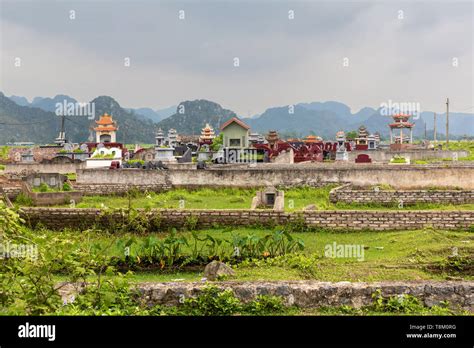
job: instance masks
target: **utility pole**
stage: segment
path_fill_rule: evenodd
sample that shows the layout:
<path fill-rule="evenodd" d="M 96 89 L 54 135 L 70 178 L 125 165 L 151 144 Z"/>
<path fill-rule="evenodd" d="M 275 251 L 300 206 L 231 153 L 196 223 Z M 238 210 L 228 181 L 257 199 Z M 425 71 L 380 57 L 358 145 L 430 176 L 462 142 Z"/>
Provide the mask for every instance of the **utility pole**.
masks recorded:
<path fill-rule="evenodd" d="M 434 114 L 434 143 L 438 142 L 437 141 L 437 137 L 436 133 L 437 131 L 436 129 L 437 125 L 436 126 L 437 119 L 436 121 L 437 116 L 435 112 Z"/>
<path fill-rule="evenodd" d="M 449 98 L 447 98 L 446 105 L 446 139 L 446 146 L 448 150 L 449 144 Z"/>
<path fill-rule="evenodd" d="M 424 139 L 427 140 L 427 125 L 425 121 L 424 124 Z"/>

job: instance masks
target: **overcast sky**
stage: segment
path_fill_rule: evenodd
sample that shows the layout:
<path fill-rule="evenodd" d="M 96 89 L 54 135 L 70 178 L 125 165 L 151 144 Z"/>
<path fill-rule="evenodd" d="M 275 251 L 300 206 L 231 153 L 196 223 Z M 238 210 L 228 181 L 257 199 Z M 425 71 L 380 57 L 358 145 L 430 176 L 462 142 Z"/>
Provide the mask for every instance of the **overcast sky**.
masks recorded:
<path fill-rule="evenodd" d="M 99 95 L 111 95 L 124 107 L 141 107 L 164 108 L 184 100 L 209 99 L 244 116 L 263 112 L 268 107 L 306 102 L 334 100 L 346 103 L 355 113 L 363 106 L 379 107 L 383 102 L 419 102 L 423 110 L 444 111 L 445 98 L 449 96 L 452 111 L 473 112 L 474 101 L 473 72 L 473 1 L 440 1 L 436 2 L 372 1 L 366 2 L 314 1 L 51 1 L 0 0 L 1 39 L 0 88 L 6 95 L 33 97 L 67 94 L 81 101 L 89 101 Z M 21 58 L 21 67 L 15 67 L 15 58 Z M 184 10 L 185 19 L 179 19 L 179 10 Z M 123 66 L 127 56 L 130 60 L 130 67 Z M 234 58 L 238 58 L 240 66 L 234 67 Z M 75 10 L 75 19 L 70 19 L 71 10 Z M 289 19 L 290 10 L 294 11 L 294 19 Z M 342 66 L 346 57 L 350 66 Z M 455 58 L 459 66 L 452 66 Z"/>

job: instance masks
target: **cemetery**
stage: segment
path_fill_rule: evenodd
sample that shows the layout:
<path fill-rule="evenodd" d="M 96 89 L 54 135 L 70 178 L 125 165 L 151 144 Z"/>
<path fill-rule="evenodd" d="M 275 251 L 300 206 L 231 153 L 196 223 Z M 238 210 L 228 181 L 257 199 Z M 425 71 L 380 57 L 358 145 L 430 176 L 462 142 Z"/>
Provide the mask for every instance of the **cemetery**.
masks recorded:
<path fill-rule="evenodd" d="M 60 346 L 249 346 L 385 346 L 474 347 L 474 90 L 472 70 L 473 1 L 358 1 L 198 1 L 0 0 L 0 62 L 0 288 L 0 348 L 55 345 Z"/>
<path fill-rule="evenodd" d="M 415 304 L 411 313 L 403 306 L 395 314 L 473 315 L 474 307 L 473 285 L 474 169 L 470 145 L 439 148 L 428 142 L 414 143 L 409 115 L 393 115 L 388 143 L 362 125 L 351 139 L 342 130 L 326 141 L 312 133 L 300 139 L 282 139 L 275 130 L 263 135 L 257 133 L 237 117 L 230 118 L 217 129 L 203 123 L 200 136 L 181 135 L 173 128 L 156 130 L 153 147 L 127 146 L 116 141 L 119 128 L 112 115 L 105 113 L 94 123 L 95 140 L 77 144 L 67 143 L 60 135 L 55 145 L 9 149 L 0 178 L 1 218 L 7 221 L 9 239 L 19 244 L 24 235 L 43 251 L 36 275 L 48 283 L 52 290 L 52 304 L 35 309 L 31 314 L 64 313 L 96 314 L 103 310 L 89 305 L 86 299 L 98 292 L 94 284 L 104 282 L 139 302 L 124 303 L 116 296 L 107 310 L 144 315 L 181 313 L 188 316 L 192 303 L 208 296 L 227 296 L 236 307 L 226 308 L 228 314 L 245 313 L 264 302 L 273 314 L 306 315 L 342 314 L 345 310 L 355 315 L 385 314 L 394 299 L 404 295 Z M 9 303 L 7 313 L 24 313 Z M 96 280 L 103 271 L 104 280 Z M 186 297 L 185 306 L 178 299 Z M 47 264 L 48 274 L 41 271 Z"/>

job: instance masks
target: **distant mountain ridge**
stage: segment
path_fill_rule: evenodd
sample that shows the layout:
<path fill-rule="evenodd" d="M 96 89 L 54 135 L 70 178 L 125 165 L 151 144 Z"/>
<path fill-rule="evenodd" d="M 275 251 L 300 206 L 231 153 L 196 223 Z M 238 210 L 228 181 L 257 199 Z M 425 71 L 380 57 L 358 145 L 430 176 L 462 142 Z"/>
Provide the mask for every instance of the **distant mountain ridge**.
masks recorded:
<path fill-rule="evenodd" d="M 55 114 L 56 102 L 75 99 L 65 96 L 57 96 L 53 98 L 45 98 L 37 99 L 28 106 L 19 105 L 0 92 L 0 144 L 18 141 L 29 141 L 41 144 L 53 143 L 59 132 L 60 126 L 60 118 Z M 95 106 L 95 119 L 105 112 L 112 114 L 119 127 L 117 134 L 117 141 L 127 143 L 154 143 L 155 125 L 151 120 L 139 118 L 131 112 L 124 109 L 112 98 L 108 96 L 100 96 L 91 101 Z M 91 135 L 91 128 L 95 125 L 94 121 L 82 116 L 68 116 L 65 123 L 67 139 L 72 142 L 87 142 Z"/>
<path fill-rule="evenodd" d="M 174 106 L 170 106 L 170 107 L 158 110 L 154 110 L 150 108 L 146 107 L 140 108 L 130 108 L 126 110 L 130 111 L 133 111 L 136 115 L 153 121 L 154 122 L 159 122 L 168 117 L 172 115 L 176 112 L 177 107 L 176 105 Z"/>
<path fill-rule="evenodd" d="M 283 106 L 270 108 L 260 115 L 241 119 L 251 126 L 251 131 L 264 134 L 271 130 L 276 130 L 284 136 L 301 137 L 310 134 L 319 135 L 326 139 L 334 139 L 336 132 L 340 130 L 348 131 L 355 130 L 362 124 L 366 126 L 370 132 L 379 132 L 384 138 L 388 137 L 389 131 L 388 124 L 392 121 L 389 117 L 381 115 L 380 111 L 370 107 L 363 108 L 354 114 L 347 105 L 334 101 L 300 103 L 293 106 Z M 198 135 L 207 122 L 217 131 L 222 123 L 233 117 L 237 117 L 235 113 L 212 101 L 204 100 L 183 101 L 179 104 L 162 110 L 154 110 L 150 108 L 123 108 L 114 98 L 107 96 L 101 96 L 94 99 L 96 117 L 105 112 L 112 114 L 119 126 L 118 141 L 126 143 L 153 143 L 156 130 L 161 127 L 164 131 L 174 128 L 181 134 Z M 60 120 L 54 113 L 56 104 L 64 101 L 75 102 L 74 98 L 64 95 L 59 95 L 52 98 L 35 97 L 31 103 L 25 98 L 20 96 L 5 97 L 0 91 L 0 144 L 12 141 L 32 141 L 38 143 L 51 143 L 58 136 Z M 66 134 L 70 141 L 77 142 L 87 141 L 90 135 L 93 122 L 85 117 L 69 117 L 66 121 Z M 451 138 L 474 134 L 474 114 L 450 113 L 450 134 Z M 415 120 L 414 137 L 420 137 L 424 135 L 425 121 L 427 125 L 427 134 L 433 134 L 433 112 L 422 112 L 420 118 Z M 443 135 L 445 130 L 445 115 L 438 113 L 437 124 L 437 133 Z M 2 123 L 23 125 L 14 126 L 2 125 Z"/>
<path fill-rule="evenodd" d="M 243 120 L 251 126 L 252 131 L 265 133 L 272 129 L 276 130 L 290 136 L 300 137 L 309 134 L 315 134 L 327 139 L 333 139 L 337 131 L 341 130 L 346 131 L 357 130 L 360 125 L 365 125 L 370 133 L 378 132 L 385 138 L 389 136 L 389 129 L 388 124 L 392 122 L 391 117 L 382 115 L 381 111 L 368 107 L 364 107 L 356 113 L 352 114 L 348 106 L 339 102 L 331 101 L 327 102 L 300 103 L 291 108 L 287 106 L 270 108 L 258 117 Z M 450 112 L 450 136 L 454 138 L 466 135 L 474 135 L 474 114 Z M 414 137 L 424 137 L 425 121 L 428 133 L 433 130 L 433 112 L 426 111 L 421 113 L 417 119 L 411 118 L 411 122 L 415 122 Z M 445 134 L 446 114 L 437 114 L 437 134 Z"/>
<path fill-rule="evenodd" d="M 157 124 L 157 127 L 159 127 L 166 131 L 172 128 L 176 129 L 179 133 L 191 135 L 199 135 L 207 122 L 216 130 L 219 130 L 220 125 L 229 119 L 236 116 L 235 112 L 223 108 L 217 103 L 205 100 L 195 100 L 193 101 L 186 101 L 179 104 L 175 113 Z"/>

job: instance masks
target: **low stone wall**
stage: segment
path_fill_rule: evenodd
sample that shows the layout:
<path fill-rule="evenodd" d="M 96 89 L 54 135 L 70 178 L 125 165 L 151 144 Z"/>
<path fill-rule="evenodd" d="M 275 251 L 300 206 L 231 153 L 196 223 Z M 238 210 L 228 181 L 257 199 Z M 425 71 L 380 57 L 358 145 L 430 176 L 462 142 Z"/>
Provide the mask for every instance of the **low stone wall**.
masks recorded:
<path fill-rule="evenodd" d="M 75 173 L 79 169 L 84 169 L 86 166 L 86 162 L 79 163 L 15 163 L 7 164 L 5 169 L 5 173 L 10 173 L 21 174 L 26 175 L 32 173 L 58 173 L 62 174 Z"/>
<path fill-rule="evenodd" d="M 388 205 L 401 202 L 405 205 L 410 205 L 418 203 L 462 204 L 467 204 L 474 203 L 474 190 L 380 190 L 358 189 L 345 186 L 331 190 L 329 197 L 332 203 L 342 202 L 347 203 L 358 203 L 362 204 L 371 203 L 376 203 Z"/>
<path fill-rule="evenodd" d="M 439 229 L 469 229 L 474 223 L 474 211 L 411 211 L 407 210 L 399 211 L 362 211 L 351 210 L 329 211 L 306 211 L 295 213 L 290 213 L 261 210 L 185 210 L 155 209 L 148 212 L 150 218 L 154 217 L 160 221 L 160 227 L 164 228 L 173 227 L 177 228 L 192 224 L 199 228 L 208 228 L 216 225 L 227 226 L 258 226 L 272 227 L 289 223 L 303 224 L 307 227 L 340 230 L 399 230 L 420 229 L 426 227 L 433 227 Z M 22 213 L 23 217 L 33 226 L 39 223 L 53 229 L 61 229 L 66 227 L 79 228 L 85 228 L 96 224 L 100 226 L 110 223 L 110 219 L 119 222 L 123 215 L 118 211 L 113 212 L 111 216 L 102 217 L 100 209 L 48 208 L 24 208 Z"/>
<path fill-rule="evenodd" d="M 4 192 L 6 193 L 9 199 L 14 200 L 19 193 L 22 192 L 22 188 L 17 186 L 11 186 L 7 187 L 3 187 Z"/>
<path fill-rule="evenodd" d="M 22 181 L 18 179 L 13 179 L 8 176 L 2 175 L 0 175 L 0 191 L 3 191 L 7 195 L 9 199 L 14 199 L 22 190 Z"/>
<path fill-rule="evenodd" d="M 237 298 L 244 302 L 252 301 L 259 295 L 269 295 L 282 297 L 286 305 L 293 305 L 305 308 L 315 308 L 329 306 L 340 306 L 344 305 L 359 308 L 373 303 L 372 295 L 377 291 L 385 298 L 406 294 L 417 297 L 428 307 L 439 305 L 444 301 L 448 301 L 450 308 L 461 308 L 465 310 L 474 311 L 474 282 L 468 281 L 452 282 L 448 281 L 438 282 L 431 281 L 413 282 L 392 282 L 360 283 L 340 282 L 336 283 L 312 281 L 247 282 L 232 282 L 228 281 L 215 283 L 216 286 L 222 289 L 231 289 Z M 136 286 L 142 297 L 148 304 L 173 305 L 179 305 L 183 298 L 196 297 L 206 285 L 202 283 L 174 282 L 167 283 L 141 283 Z"/>
<path fill-rule="evenodd" d="M 108 184 L 151 185 L 164 184 L 176 187 L 234 187 L 299 186 L 319 186 L 326 183 L 350 183 L 356 186 L 368 186 L 386 184 L 399 189 L 418 189 L 426 187 L 448 187 L 455 188 L 459 187 L 468 190 L 474 190 L 474 165 L 457 163 L 455 164 L 430 166 L 420 165 L 400 166 L 377 164 L 319 163 L 313 164 L 263 164 L 234 167 L 217 166 L 204 170 L 158 170 L 124 169 L 113 170 L 91 169 L 77 171 L 77 184 Z"/>
<path fill-rule="evenodd" d="M 122 195 L 132 190 L 137 190 L 143 192 L 147 191 L 150 192 L 160 192 L 165 191 L 171 188 L 171 186 L 165 183 L 161 184 L 82 184 L 77 184 L 73 184 L 74 190 L 81 192 L 85 195 Z"/>
<path fill-rule="evenodd" d="M 41 206 L 56 205 L 68 204 L 72 203 L 76 204 L 81 201 L 83 196 L 82 192 L 72 191 L 61 191 L 57 192 L 29 192 L 27 193 L 32 199 L 35 205 Z"/>
<path fill-rule="evenodd" d="M 409 158 L 412 162 L 416 160 L 439 159 L 448 158 L 452 159 L 453 157 L 457 156 L 457 158 L 467 157 L 469 155 L 468 151 L 460 150 L 462 151 L 440 150 L 418 150 L 396 151 L 368 150 L 364 151 L 352 151 L 348 152 L 349 161 L 354 161 L 356 157 L 360 154 L 368 154 L 373 162 L 388 162 L 395 156 L 400 156 L 405 158 Z"/>

